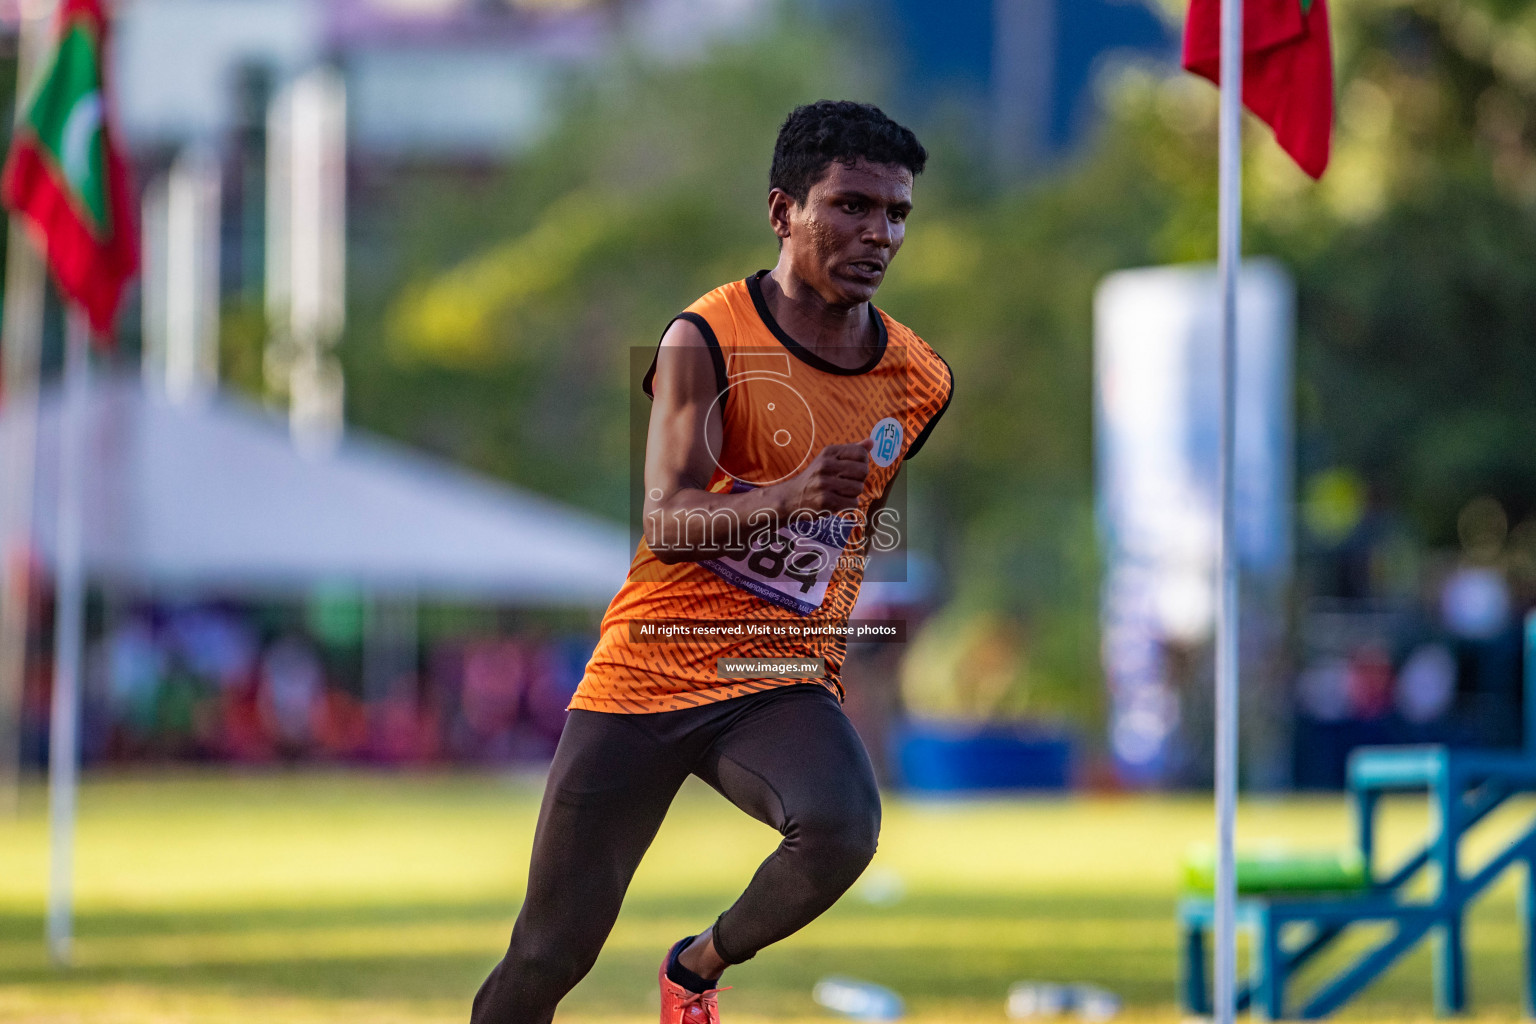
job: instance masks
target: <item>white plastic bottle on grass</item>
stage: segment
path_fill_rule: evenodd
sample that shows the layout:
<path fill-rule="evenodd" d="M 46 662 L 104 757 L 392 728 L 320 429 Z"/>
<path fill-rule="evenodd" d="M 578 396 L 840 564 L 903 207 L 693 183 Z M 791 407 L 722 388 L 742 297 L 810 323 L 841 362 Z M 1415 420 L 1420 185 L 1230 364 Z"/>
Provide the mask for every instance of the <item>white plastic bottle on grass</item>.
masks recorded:
<path fill-rule="evenodd" d="M 812 998 L 821 1006 L 850 1018 L 863 1021 L 896 1021 L 904 1015 L 903 999 L 895 992 L 882 986 L 846 977 L 829 976 L 820 980 L 813 989 Z"/>
<path fill-rule="evenodd" d="M 1015 1020 L 1057 1017 L 1064 1013 L 1071 1004 L 1071 991 L 1065 986 L 1053 983 L 1028 981 L 1016 983 L 1010 987 L 1007 998 L 1006 1011 L 1008 1017 Z"/>
<path fill-rule="evenodd" d="M 1094 1024 L 1112 1019 L 1121 1009 L 1120 999 L 1112 992 L 1090 985 L 1073 985 L 1072 990 L 1072 1005 L 1076 1016 L 1080 1020 Z"/>
<path fill-rule="evenodd" d="M 1006 1006 L 1007 1017 L 1016 1020 L 1025 1020 L 1060 1017 L 1068 1013 L 1089 1024 L 1101 1024 L 1117 1015 L 1121 1007 L 1120 999 L 1112 992 L 1087 984 L 1064 985 L 1047 982 L 1025 981 L 1010 986 Z"/>

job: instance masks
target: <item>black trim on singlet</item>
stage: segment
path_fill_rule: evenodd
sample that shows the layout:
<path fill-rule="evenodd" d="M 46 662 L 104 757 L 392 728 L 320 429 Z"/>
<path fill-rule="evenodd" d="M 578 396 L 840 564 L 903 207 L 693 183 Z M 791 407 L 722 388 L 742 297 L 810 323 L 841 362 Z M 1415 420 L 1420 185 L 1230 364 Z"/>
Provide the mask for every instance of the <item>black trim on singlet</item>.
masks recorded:
<path fill-rule="evenodd" d="M 952 369 L 943 357 L 934 352 L 944 366 L 949 376 L 949 392 L 942 406 L 929 420 L 908 448 L 903 460 L 908 461 L 917 454 L 939 420 L 947 410 L 953 397 L 954 383 L 954 375 Z"/>
<path fill-rule="evenodd" d="M 663 336 L 677 320 L 684 320 L 694 325 L 700 332 L 704 339 L 716 372 L 718 398 L 720 407 L 723 412 L 728 396 L 728 378 L 722 350 L 714 331 L 703 316 L 694 312 L 686 311 L 679 314 L 670 321 L 663 330 Z M 654 399 L 653 384 L 660 344 L 660 339 L 657 344 L 658 355 L 654 357 L 642 380 L 642 389 L 648 398 Z"/>
<path fill-rule="evenodd" d="M 877 327 L 877 343 L 875 352 L 863 366 L 852 368 L 842 367 L 828 361 L 805 348 L 781 328 L 769 309 L 761 289 L 760 279 L 771 271 L 765 269 L 744 280 L 760 318 L 776 338 L 795 356 L 814 368 L 828 373 L 847 376 L 858 375 L 871 371 L 879 364 L 886 350 L 888 338 L 883 314 L 871 304 L 870 308 Z"/>

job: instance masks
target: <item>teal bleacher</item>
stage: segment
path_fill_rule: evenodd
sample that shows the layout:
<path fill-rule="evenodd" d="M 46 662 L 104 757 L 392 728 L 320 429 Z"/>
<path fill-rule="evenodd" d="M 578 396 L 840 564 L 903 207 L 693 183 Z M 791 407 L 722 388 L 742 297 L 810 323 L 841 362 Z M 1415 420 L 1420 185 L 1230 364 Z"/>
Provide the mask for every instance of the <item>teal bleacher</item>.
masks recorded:
<path fill-rule="evenodd" d="M 1248 928 L 1253 939 L 1252 971 L 1238 986 L 1238 1009 L 1255 1009 L 1271 1019 L 1316 1019 L 1338 1010 L 1423 939 L 1434 938 L 1435 1010 L 1439 1015 L 1461 1012 L 1467 1005 L 1464 923 L 1469 906 L 1509 869 L 1524 866 L 1523 918 L 1526 927 L 1524 965 L 1527 1016 L 1536 1017 L 1536 942 L 1531 935 L 1536 918 L 1536 815 L 1526 822 L 1502 850 L 1474 868 L 1464 863 L 1464 841 L 1475 827 L 1515 795 L 1536 790 L 1536 615 L 1532 613 L 1525 626 L 1525 750 L 1484 751 L 1433 746 L 1359 748 L 1349 758 L 1346 784 L 1356 817 L 1356 849 L 1367 870 L 1360 888 L 1311 893 L 1279 888 L 1267 893 L 1241 883 L 1237 909 L 1239 927 Z M 1388 870 L 1376 865 L 1376 813 L 1383 794 L 1424 792 L 1434 813 L 1434 824 L 1422 847 Z M 1188 1013 L 1210 1014 L 1207 940 L 1214 923 L 1214 904 L 1210 895 L 1189 895 L 1179 905 L 1182 965 L 1181 997 Z M 1301 996 L 1291 990 L 1296 973 L 1355 925 L 1391 924 L 1389 935 Z M 1427 877 L 1429 894 L 1417 882 Z"/>

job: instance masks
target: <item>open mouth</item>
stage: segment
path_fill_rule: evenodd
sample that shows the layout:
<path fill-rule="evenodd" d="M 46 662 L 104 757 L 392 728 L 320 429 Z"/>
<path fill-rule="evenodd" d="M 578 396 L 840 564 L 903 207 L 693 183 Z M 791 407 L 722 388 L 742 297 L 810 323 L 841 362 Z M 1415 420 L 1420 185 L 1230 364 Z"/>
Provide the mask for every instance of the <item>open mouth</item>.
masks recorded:
<path fill-rule="evenodd" d="M 848 266 L 862 276 L 874 277 L 883 274 L 884 266 L 881 262 L 874 260 L 851 261 Z"/>

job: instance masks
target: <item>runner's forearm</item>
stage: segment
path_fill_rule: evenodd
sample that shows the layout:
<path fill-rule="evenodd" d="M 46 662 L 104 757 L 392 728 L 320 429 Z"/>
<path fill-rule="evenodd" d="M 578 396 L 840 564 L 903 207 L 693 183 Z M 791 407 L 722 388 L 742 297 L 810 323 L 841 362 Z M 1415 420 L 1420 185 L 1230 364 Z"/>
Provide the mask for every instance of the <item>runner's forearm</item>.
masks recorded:
<path fill-rule="evenodd" d="M 757 532 L 785 522 L 795 507 L 789 489 L 781 484 L 733 494 L 716 493 L 693 487 L 683 487 L 659 500 L 647 501 L 644 516 L 645 539 L 652 552 L 665 564 L 740 556 L 747 552 L 749 539 Z"/>

